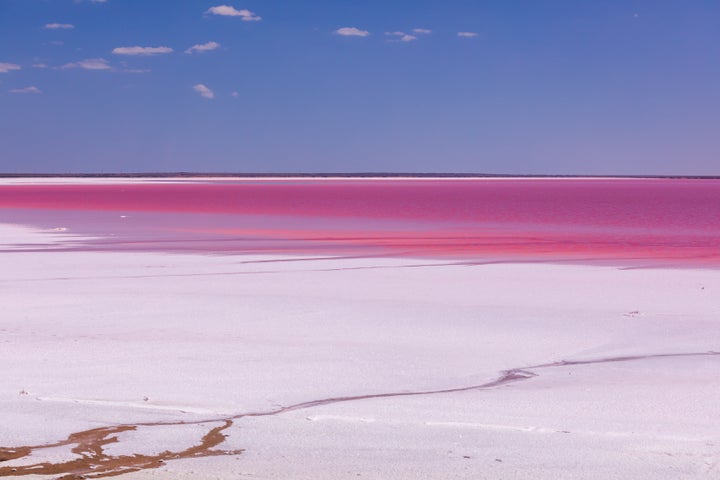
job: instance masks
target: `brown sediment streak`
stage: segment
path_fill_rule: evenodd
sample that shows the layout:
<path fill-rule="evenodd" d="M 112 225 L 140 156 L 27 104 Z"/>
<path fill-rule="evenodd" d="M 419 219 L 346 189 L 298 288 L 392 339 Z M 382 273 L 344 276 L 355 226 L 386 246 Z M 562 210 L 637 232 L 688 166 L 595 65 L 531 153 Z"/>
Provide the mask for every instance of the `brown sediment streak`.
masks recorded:
<path fill-rule="evenodd" d="M 136 430 L 140 425 L 124 425 L 87 430 L 71 434 L 66 440 L 51 444 L 10 449 L 0 448 L 0 461 L 29 457 L 34 451 L 48 448 L 75 445 L 71 451 L 79 458 L 59 463 L 42 463 L 13 467 L 0 467 L 0 477 L 34 475 L 60 475 L 57 480 L 72 480 L 86 478 L 101 478 L 121 475 L 127 473 L 158 468 L 172 460 L 206 457 L 222 455 L 239 455 L 244 450 L 217 450 L 213 449 L 225 441 L 226 434 L 222 433 L 233 425 L 232 419 L 225 419 L 223 424 L 208 431 L 197 444 L 180 451 L 167 451 L 154 455 L 109 455 L 102 449 L 106 445 L 119 442 L 117 434 Z M 153 423 L 146 426 L 164 426 L 182 423 Z"/>
<path fill-rule="evenodd" d="M 190 421 L 136 423 L 92 429 L 71 434 L 67 439 L 54 443 L 35 446 L 25 446 L 10 448 L 0 448 L 0 463 L 8 461 L 31 457 L 34 452 L 50 448 L 73 445 L 71 452 L 78 458 L 63 462 L 0 467 L 0 477 L 35 475 L 59 475 L 58 480 L 72 480 L 84 478 L 99 478 L 115 476 L 138 471 L 158 468 L 172 460 L 241 454 L 244 450 L 221 450 L 215 448 L 224 442 L 227 436 L 224 432 L 234 425 L 234 421 L 246 417 L 256 417 L 271 416 L 331 404 L 373 399 L 443 394 L 489 389 L 530 379 L 539 375 L 532 370 L 656 359 L 686 357 L 720 356 L 720 350 L 691 353 L 674 353 L 622 356 L 585 360 L 564 360 L 505 370 L 495 379 L 485 383 L 468 386 L 444 389 L 403 392 L 394 392 L 349 396 L 333 397 L 303 402 L 269 411 L 243 413 L 227 417 Z M 144 428 L 204 424 L 223 423 L 210 429 L 197 443 L 179 451 L 167 451 L 154 455 L 110 455 L 103 450 L 106 445 L 119 442 L 118 434 Z"/>

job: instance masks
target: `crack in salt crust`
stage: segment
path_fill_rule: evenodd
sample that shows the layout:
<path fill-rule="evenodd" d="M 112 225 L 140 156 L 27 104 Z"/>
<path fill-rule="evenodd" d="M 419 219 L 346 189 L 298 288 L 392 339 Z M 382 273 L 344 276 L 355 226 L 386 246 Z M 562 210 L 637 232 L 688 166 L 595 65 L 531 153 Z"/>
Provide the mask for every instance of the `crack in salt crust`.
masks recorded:
<path fill-rule="evenodd" d="M 494 380 L 482 384 L 446 389 L 409 392 L 393 392 L 328 398 L 308 401 L 268 411 L 242 413 L 223 418 L 217 418 L 187 422 L 153 422 L 119 425 L 76 432 L 59 442 L 43 445 L 0 448 L 0 463 L 13 460 L 26 459 L 39 450 L 74 445 L 71 452 L 80 457 L 72 460 L 55 463 L 46 462 L 22 466 L 0 466 L 0 477 L 35 475 L 60 475 L 57 480 L 70 480 L 111 477 L 139 471 L 160 468 L 168 461 L 224 455 L 241 455 L 244 449 L 229 450 L 215 449 L 227 439 L 226 430 L 233 426 L 235 421 L 244 417 L 255 417 L 270 416 L 337 403 L 381 398 L 402 397 L 454 393 L 475 390 L 485 390 L 512 383 L 531 379 L 539 375 L 532 370 L 622 362 L 682 357 L 720 356 L 720 351 L 654 354 L 612 357 L 586 360 L 565 360 L 505 370 Z M 219 422 L 223 424 L 212 428 L 196 443 L 178 451 L 165 451 L 156 455 L 110 455 L 103 449 L 107 445 L 120 442 L 117 434 L 136 430 L 140 427 L 160 427 L 176 425 L 205 425 Z"/>

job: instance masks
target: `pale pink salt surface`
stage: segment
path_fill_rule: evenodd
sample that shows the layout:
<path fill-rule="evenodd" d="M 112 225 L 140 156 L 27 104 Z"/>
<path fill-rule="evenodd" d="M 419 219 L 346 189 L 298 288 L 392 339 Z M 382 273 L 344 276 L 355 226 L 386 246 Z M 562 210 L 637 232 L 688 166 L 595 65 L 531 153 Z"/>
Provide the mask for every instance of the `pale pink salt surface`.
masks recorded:
<path fill-rule="evenodd" d="M 4 426 L 0 433 L 2 446 L 50 443 L 79 430 L 121 423 L 214 419 L 246 412 L 272 411 L 284 405 L 331 397 L 453 388 L 490 382 L 502 370 L 561 360 L 719 350 L 718 271 L 709 269 L 630 270 L 598 266 L 534 264 L 465 266 L 436 261 L 385 258 L 288 261 L 294 257 L 207 256 L 132 252 L 44 252 L 3 253 L 0 298 L 5 309 L 0 327 L 3 386 L 0 395 Z M 234 478 L 242 474 L 273 478 L 384 478 L 628 478 L 714 478 L 720 456 L 716 400 L 720 393 L 718 356 L 690 356 L 536 370 L 537 378 L 490 390 L 343 402 L 272 416 L 239 419 L 228 432 L 225 449 L 247 449 L 242 455 L 170 462 L 163 468 L 128 474 L 127 478 Z M 181 428 L 142 429 L 118 435 L 119 442 L 106 447 L 110 455 L 149 453 L 196 442 L 200 427 Z M 52 451 L 48 457 L 58 462 L 62 452 Z M 38 237 L 26 231 L 28 244 Z"/>

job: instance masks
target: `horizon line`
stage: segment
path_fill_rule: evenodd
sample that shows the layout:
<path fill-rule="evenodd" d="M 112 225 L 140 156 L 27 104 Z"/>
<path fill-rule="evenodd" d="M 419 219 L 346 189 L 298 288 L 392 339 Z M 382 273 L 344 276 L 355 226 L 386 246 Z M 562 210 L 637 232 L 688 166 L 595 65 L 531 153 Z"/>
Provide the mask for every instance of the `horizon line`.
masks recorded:
<path fill-rule="evenodd" d="M 262 172 L 195 172 L 179 171 L 177 172 L 112 172 L 108 173 L 92 172 L 58 173 L 0 173 L 0 178 L 189 178 L 193 177 L 200 178 L 216 177 L 227 178 L 376 178 L 521 178 L 606 178 L 621 179 L 625 178 L 634 179 L 720 179 L 720 175 L 644 175 L 640 174 L 630 175 L 609 174 L 605 175 L 593 174 L 512 174 L 431 172 L 314 172 L 282 172 L 278 173 Z"/>

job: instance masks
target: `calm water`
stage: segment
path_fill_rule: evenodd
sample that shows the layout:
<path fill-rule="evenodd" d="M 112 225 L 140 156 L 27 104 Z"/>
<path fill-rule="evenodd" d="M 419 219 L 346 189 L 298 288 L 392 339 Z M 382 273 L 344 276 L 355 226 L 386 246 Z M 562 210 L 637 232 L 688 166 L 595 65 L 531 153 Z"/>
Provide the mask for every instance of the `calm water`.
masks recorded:
<path fill-rule="evenodd" d="M 92 240 L 68 244 L 68 249 L 189 251 L 215 253 L 284 253 L 344 255 L 404 255 L 426 257 L 449 257 L 482 261 L 614 261 L 642 265 L 661 263 L 720 266 L 720 180 L 535 179 L 359 180 L 233 180 L 151 183 L 52 185 L 0 185 L 0 222 L 66 229 L 66 233 L 98 236 Z"/>

